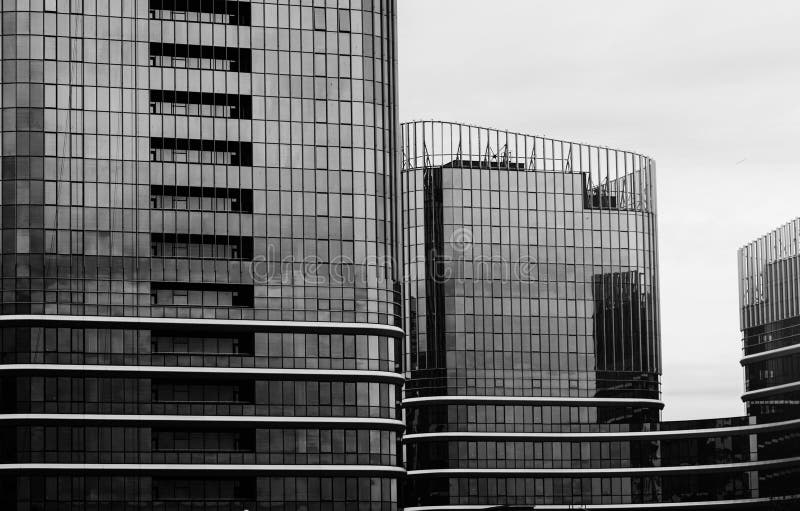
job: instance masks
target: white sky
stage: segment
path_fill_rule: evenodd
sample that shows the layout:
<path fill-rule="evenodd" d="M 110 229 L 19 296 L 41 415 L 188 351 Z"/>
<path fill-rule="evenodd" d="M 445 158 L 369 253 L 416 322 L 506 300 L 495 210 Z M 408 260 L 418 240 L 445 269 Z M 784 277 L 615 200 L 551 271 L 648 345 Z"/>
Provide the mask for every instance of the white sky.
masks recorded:
<path fill-rule="evenodd" d="M 744 244 L 800 214 L 800 174 L 797 160 L 800 136 L 800 1 L 683 0 L 546 0 L 399 0 L 400 119 L 434 119 L 458 121 L 641 152 L 656 159 L 658 183 L 662 328 L 664 363 L 663 388 L 666 420 L 741 415 L 743 380 L 738 312 L 736 250 Z"/>

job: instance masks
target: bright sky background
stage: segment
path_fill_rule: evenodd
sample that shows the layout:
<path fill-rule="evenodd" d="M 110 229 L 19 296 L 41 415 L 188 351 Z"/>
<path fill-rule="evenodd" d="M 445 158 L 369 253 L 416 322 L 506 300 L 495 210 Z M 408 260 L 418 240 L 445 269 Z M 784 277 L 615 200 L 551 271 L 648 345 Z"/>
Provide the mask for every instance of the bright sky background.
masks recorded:
<path fill-rule="evenodd" d="M 799 1 L 671 0 L 399 0 L 400 118 L 452 120 L 636 151 L 656 158 L 658 183 L 662 330 L 664 363 L 663 392 L 666 420 L 741 415 L 745 411 L 740 399 L 743 387 L 738 309 L 736 252 L 739 247 L 800 214 L 800 5 Z"/>

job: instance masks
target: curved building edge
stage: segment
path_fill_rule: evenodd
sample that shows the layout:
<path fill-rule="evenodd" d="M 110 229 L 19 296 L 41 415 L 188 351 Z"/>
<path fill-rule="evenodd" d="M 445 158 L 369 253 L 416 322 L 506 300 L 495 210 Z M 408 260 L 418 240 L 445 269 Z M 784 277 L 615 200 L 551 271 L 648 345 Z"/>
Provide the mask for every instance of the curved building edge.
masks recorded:
<path fill-rule="evenodd" d="M 469 395 L 465 396 L 453 395 L 444 395 L 440 396 L 427 396 L 402 399 L 403 408 L 415 406 L 434 406 L 441 403 L 452 404 L 494 404 L 498 403 L 515 405 L 522 404 L 561 405 L 570 406 L 604 406 L 627 405 L 639 405 L 663 408 L 665 403 L 661 400 L 638 398 L 613 398 L 591 397 L 564 397 L 542 396 L 487 396 Z"/>
<path fill-rule="evenodd" d="M 229 464 L 159 464 L 101 463 L 97 464 L 83 463 L 17 463 L 15 464 L 0 464 L 0 472 L 43 471 L 78 471 L 82 472 L 103 471 L 126 472 L 179 473 L 209 472 L 216 473 L 274 473 L 281 472 L 304 473 L 362 473 L 403 474 L 407 471 L 403 467 L 391 465 L 330 465 L 292 464 L 288 465 L 270 464 L 239 465 Z"/>
<path fill-rule="evenodd" d="M 645 475 L 649 476 L 723 472 L 750 471 L 762 469 L 778 468 L 800 466 L 800 457 L 788 458 L 764 461 L 755 461 L 735 463 L 725 463 L 706 465 L 685 465 L 650 467 L 624 468 L 574 469 L 517 469 L 513 468 L 495 469 L 465 469 L 459 468 L 410 470 L 406 473 L 409 478 L 416 477 L 448 477 L 479 476 L 483 475 L 492 476 L 545 476 L 605 477 Z"/>
<path fill-rule="evenodd" d="M 786 421 L 740 426 L 678 430 L 651 430 L 616 432 L 554 432 L 550 433 L 542 432 L 525 433 L 503 432 L 435 432 L 404 435 L 403 442 L 422 441 L 441 439 L 494 439 L 517 440 L 598 440 L 675 439 L 746 435 L 789 430 L 796 428 L 800 429 L 800 419 Z"/>
<path fill-rule="evenodd" d="M 532 509 L 550 511 L 591 511 L 660 510 L 701 510 L 754 509 L 753 506 L 758 506 L 757 509 L 766 509 L 761 505 L 770 505 L 784 503 L 792 503 L 800 501 L 800 494 L 779 498 L 762 498 L 709 501 L 679 502 L 647 504 L 616 504 L 612 505 L 600 504 L 576 505 L 550 505 L 518 506 L 523 510 L 527 508 Z M 456 505 L 454 506 L 422 506 L 406 507 L 403 511 L 490 511 L 503 509 L 490 505 Z"/>

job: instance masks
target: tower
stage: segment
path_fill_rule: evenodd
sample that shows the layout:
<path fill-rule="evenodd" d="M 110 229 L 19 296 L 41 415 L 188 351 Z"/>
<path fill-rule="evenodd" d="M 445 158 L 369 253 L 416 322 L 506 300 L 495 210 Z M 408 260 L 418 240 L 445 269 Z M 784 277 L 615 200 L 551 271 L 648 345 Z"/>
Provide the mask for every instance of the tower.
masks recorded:
<path fill-rule="evenodd" d="M 0 384 L 3 449 L 2 509 L 55 509 L 58 504 L 84 509 L 173 509 L 256 510 L 280 503 L 288 509 L 348 509 L 358 501 L 364 509 L 395 510 L 402 466 L 397 447 L 402 426 L 399 413 L 401 329 L 394 197 L 397 186 L 395 10 L 394 0 L 282 1 L 152 0 L 2 1 L 2 296 L 0 300 Z"/>

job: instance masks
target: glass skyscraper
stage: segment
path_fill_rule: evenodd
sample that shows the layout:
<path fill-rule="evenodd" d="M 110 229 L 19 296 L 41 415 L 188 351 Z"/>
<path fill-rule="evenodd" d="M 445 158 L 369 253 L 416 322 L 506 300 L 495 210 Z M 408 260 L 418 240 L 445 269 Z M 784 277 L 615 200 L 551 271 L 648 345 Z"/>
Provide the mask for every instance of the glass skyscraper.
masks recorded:
<path fill-rule="evenodd" d="M 366 511 L 478 509 L 507 504 L 549 509 L 579 506 L 621 509 L 792 509 L 800 490 L 800 425 L 794 317 L 799 316 L 797 221 L 741 251 L 748 417 L 665 423 L 659 421 L 661 359 L 654 162 L 637 153 L 437 121 L 398 125 L 395 0 L 0 0 L 0 135 L 0 509 L 26 511 L 99 510 L 122 511 Z"/>
<path fill-rule="evenodd" d="M 395 77 L 395 9 L 394 0 L 2 0 L 2 232 L 0 330 L 0 508 L 26 510 L 267 510 L 395 510 L 402 467 L 399 449 L 402 332 L 396 215 L 399 182 Z"/>
<path fill-rule="evenodd" d="M 498 505 L 534 506 L 538 509 L 564 509 L 568 506 L 606 506 L 600 509 L 730 509 L 773 509 L 786 496 L 798 493 L 800 420 L 788 418 L 773 421 L 747 417 L 698 421 L 661 422 L 658 266 L 654 161 L 636 153 L 464 125 L 434 121 L 403 124 L 403 212 L 407 348 L 404 405 L 407 429 L 404 441 L 408 471 L 404 494 L 406 510 L 486 509 Z"/>

